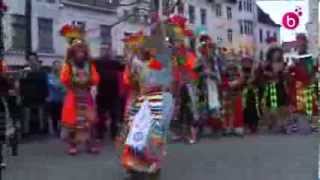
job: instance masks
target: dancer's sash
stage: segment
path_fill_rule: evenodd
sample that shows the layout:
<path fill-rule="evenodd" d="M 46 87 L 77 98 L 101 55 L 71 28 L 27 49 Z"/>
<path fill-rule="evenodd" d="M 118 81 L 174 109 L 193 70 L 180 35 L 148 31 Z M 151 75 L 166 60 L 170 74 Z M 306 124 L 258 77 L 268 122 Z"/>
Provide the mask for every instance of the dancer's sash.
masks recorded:
<path fill-rule="evenodd" d="M 136 115 L 135 115 L 131 125 L 131 127 L 125 144 L 130 146 L 136 149 L 141 150 L 146 146 L 150 131 L 152 123 L 152 117 L 150 107 L 148 100 L 145 100 L 140 108 L 140 109 Z"/>
<path fill-rule="evenodd" d="M 208 101 L 209 109 L 212 110 L 217 109 L 215 110 L 220 109 L 221 105 L 219 100 L 218 89 L 216 82 L 213 80 L 208 78 L 207 80 L 208 96 Z"/>

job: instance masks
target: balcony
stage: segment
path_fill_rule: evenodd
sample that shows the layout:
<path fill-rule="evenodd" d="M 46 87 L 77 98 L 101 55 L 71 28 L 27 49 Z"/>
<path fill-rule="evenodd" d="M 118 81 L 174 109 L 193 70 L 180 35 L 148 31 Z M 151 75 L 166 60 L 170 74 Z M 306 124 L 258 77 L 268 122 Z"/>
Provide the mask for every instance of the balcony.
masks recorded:
<path fill-rule="evenodd" d="M 237 3 L 237 0 L 226 0 L 228 4 L 229 3 Z"/>
<path fill-rule="evenodd" d="M 65 5 L 66 6 L 70 6 L 79 8 L 86 9 L 108 13 L 116 13 L 116 10 L 119 4 L 119 0 L 80 0 L 61 0 L 61 4 Z"/>

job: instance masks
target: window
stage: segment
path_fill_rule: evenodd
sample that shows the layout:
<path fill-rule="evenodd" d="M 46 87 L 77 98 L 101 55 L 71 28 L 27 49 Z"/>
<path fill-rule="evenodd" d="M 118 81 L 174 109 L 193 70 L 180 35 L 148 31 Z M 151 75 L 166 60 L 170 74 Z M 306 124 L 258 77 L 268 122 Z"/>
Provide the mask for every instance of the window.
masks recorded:
<path fill-rule="evenodd" d="M 39 40 L 38 45 L 38 49 L 40 52 L 49 53 L 53 52 L 53 21 L 52 19 L 44 18 L 38 18 L 38 33 Z"/>
<path fill-rule="evenodd" d="M 202 25 L 206 25 L 207 17 L 207 13 L 205 9 L 200 9 L 201 15 L 201 23 Z"/>
<path fill-rule="evenodd" d="M 153 6 L 156 11 L 158 12 L 160 4 L 159 0 L 154 0 L 153 2 Z"/>
<path fill-rule="evenodd" d="M 119 4 L 119 0 L 67 0 L 69 1 L 80 4 L 83 4 L 93 6 L 103 7 L 108 8 L 114 6 L 112 5 L 116 5 Z"/>
<path fill-rule="evenodd" d="M 267 39 L 268 41 L 270 37 L 270 32 L 269 29 L 266 33 Z"/>
<path fill-rule="evenodd" d="M 184 3 L 180 2 L 181 3 L 178 3 L 177 7 L 179 15 L 180 14 L 184 14 Z"/>
<path fill-rule="evenodd" d="M 12 42 L 12 47 L 10 47 L 14 50 L 24 50 L 26 46 L 26 20 L 25 16 L 21 15 L 13 15 L 12 18 L 13 18 L 12 27 L 13 31 Z"/>
<path fill-rule="evenodd" d="M 247 3 L 248 9 L 249 10 L 247 11 L 252 12 L 252 0 L 248 0 L 248 5 Z"/>
<path fill-rule="evenodd" d="M 124 17 L 128 17 L 129 15 L 129 10 L 125 9 L 124 11 L 123 9 L 123 15 Z"/>
<path fill-rule="evenodd" d="M 249 21 L 250 32 L 249 32 L 251 35 L 254 34 L 254 30 L 253 23 L 252 21 Z"/>
<path fill-rule="evenodd" d="M 196 44 L 195 39 L 190 39 L 190 48 L 193 50 L 197 49 L 196 48 Z"/>
<path fill-rule="evenodd" d="M 227 19 L 232 19 L 232 8 L 231 7 L 227 7 Z"/>
<path fill-rule="evenodd" d="M 240 0 L 239 3 L 239 11 L 242 11 L 242 1 Z"/>
<path fill-rule="evenodd" d="M 273 36 L 276 41 L 277 39 L 277 34 L 278 33 L 274 32 Z"/>
<path fill-rule="evenodd" d="M 101 44 L 103 45 L 107 45 L 111 43 L 112 41 L 111 30 L 111 26 L 105 25 L 100 25 L 100 32 Z"/>
<path fill-rule="evenodd" d="M 86 30 L 86 23 L 81 21 L 73 21 L 72 24 L 78 26 L 81 30 L 81 31 L 85 32 Z"/>
<path fill-rule="evenodd" d="M 230 42 L 232 42 L 233 38 L 233 33 L 232 29 L 228 29 L 228 34 L 227 35 L 229 43 Z"/>
<path fill-rule="evenodd" d="M 247 11 L 247 0 L 244 0 L 243 3 L 243 10 L 246 11 Z"/>
<path fill-rule="evenodd" d="M 217 43 L 219 44 L 223 42 L 223 38 L 219 36 L 217 38 Z"/>
<path fill-rule="evenodd" d="M 49 3 L 55 3 L 55 0 L 45 0 Z"/>
<path fill-rule="evenodd" d="M 244 34 L 244 25 L 243 21 L 240 20 L 239 24 L 240 28 L 240 34 Z"/>
<path fill-rule="evenodd" d="M 217 17 L 221 17 L 222 15 L 222 8 L 221 4 L 216 4 L 216 15 Z"/>
<path fill-rule="evenodd" d="M 242 22 L 244 23 L 244 33 L 247 34 L 248 34 L 249 30 L 249 26 L 247 21 Z"/>
<path fill-rule="evenodd" d="M 263 30 L 261 29 L 259 29 L 259 39 L 260 43 L 263 43 Z"/>
<path fill-rule="evenodd" d="M 170 12 L 170 0 L 162 0 L 162 3 L 163 7 L 162 5 L 163 9 L 163 15 L 168 15 Z"/>
<path fill-rule="evenodd" d="M 241 20 L 239 21 L 240 29 L 240 34 L 244 34 L 251 35 L 253 34 L 253 22 L 248 20 Z"/>
<path fill-rule="evenodd" d="M 264 54 L 262 50 L 261 49 L 259 54 L 260 60 L 264 60 Z"/>
<path fill-rule="evenodd" d="M 194 24 L 195 22 L 195 7 L 191 5 L 189 5 L 189 19 L 191 24 Z"/>

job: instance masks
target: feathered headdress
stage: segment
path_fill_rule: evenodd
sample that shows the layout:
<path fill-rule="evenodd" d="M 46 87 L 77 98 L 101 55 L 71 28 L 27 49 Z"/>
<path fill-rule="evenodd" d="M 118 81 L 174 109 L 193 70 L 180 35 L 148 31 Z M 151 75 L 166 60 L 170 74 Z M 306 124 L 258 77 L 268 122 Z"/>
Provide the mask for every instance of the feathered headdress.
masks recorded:
<path fill-rule="evenodd" d="M 125 35 L 125 36 L 122 40 L 129 48 L 134 49 L 139 48 L 139 46 L 140 46 L 144 43 L 145 39 L 145 35 L 144 35 L 143 31 L 138 31 L 140 32 L 132 33 L 127 33 L 127 35 Z"/>
<path fill-rule="evenodd" d="M 187 26 L 187 19 L 185 17 L 178 15 L 174 15 L 166 20 L 166 23 L 171 26 L 172 26 L 174 32 L 178 38 L 191 37 L 195 36 L 194 35 L 194 34 Z"/>
<path fill-rule="evenodd" d="M 84 37 L 85 33 L 81 30 L 81 28 L 75 25 L 71 25 L 67 24 L 60 29 L 60 35 L 61 35 L 66 38 L 67 42 L 68 40 L 69 45 L 73 46 L 73 45 L 84 42 Z"/>

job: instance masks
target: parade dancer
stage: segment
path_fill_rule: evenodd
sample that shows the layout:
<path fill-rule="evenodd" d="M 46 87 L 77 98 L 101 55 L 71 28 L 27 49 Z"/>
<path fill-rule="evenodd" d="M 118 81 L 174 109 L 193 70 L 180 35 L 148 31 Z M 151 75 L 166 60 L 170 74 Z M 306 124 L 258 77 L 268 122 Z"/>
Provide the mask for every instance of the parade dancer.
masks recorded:
<path fill-rule="evenodd" d="M 199 37 L 199 59 L 198 63 L 197 70 L 200 76 L 198 86 L 199 101 L 199 105 L 201 116 L 201 122 L 209 122 L 217 124 L 221 122 L 211 122 L 211 121 L 220 119 L 220 115 L 221 107 L 219 89 L 219 85 L 221 82 L 221 77 L 219 65 L 217 60 L 215 57 L 214 52 L 215 48 L 211 38 L 207 35 L 204 34 Z"/>
<path fill-rule="evenodd" d="M 302 34 L 297 36 L 298 47 L 298 51 L 299 55 L 295 60 L 294 66 L 290 68 L 290 74 L 294 81 L 294 86 L 295 92 L 293 101 L 295 104 L 296 111 L 301 113 L 307 115 L 311 123 L 311 121 L 317 110 L 316 105 L 316 94 L 315 89 L 316 91 L 315 66 L 316 62 L 314 62 L 312 55 L 307 53 L 307 45 L 308 41 L 306 36 Z"/>
<path fill-rule="evenodd" d="M 138 71 L 131 71 L 133 68 L 129 70 L 129 76 L 135 76 L 128 78 L 138 83 L 139 90 L 136 96 L 131 100 L 128 110 L 127 108 L 126 123 L 118 140 L 123 143 L 123 150 L 121 156 L 121 162 L 126 171 L 131 175 L 138 173 L 149 175 L 158 174 L 161 168 L 161 164 L 162 160 L 166 154 L 165 148 L 167 135 L 173 111 L 173 99 L 172 94 L 168 91 L 171 85 L 170 82 L 163 81 L 163 77 L 168 75 L 166 69 L 171 61 L 169 52 L 167 48 L 164 44 L 165 40 L 164 35 L 161 34 L 161 28 L 163 24 L 159 24 L 158 29 L 160 34 L 154 34 L 148 38 L 143 35 L 139 38 L 145 39 L 142 42 L 143 46 L 137 51 L 133 57 L 131 67 L 135 67 Z"/>
<path fill-rule="evenodd" d="M 176 118 L 174 122 L 176 123 L 177 128 L 181 131 L 176 133 L 177 136 L 173 138 L 174 140 L 185 139 L 191 144 L 195 143 L 197 139 L 197 133 L 199 125 L 199 113 L 197 107 L 197 90 L 195 80 L 199 79 L 195 70 L 197 59 L 196 54 L 185 44 L 185 40 L 193 38 L 193 33 L 186 29 L 186 25 L 187 19 L 179 15 L 175 15 L 168 19 L 168 24 L 175 29 L 175 36 L 171 36 L 169 41 L 171 46 L 173 50 L 173 70 L 174 88 L 176 115 L 175 113 Z"/>
<path fill-rule="evenodd" d="M 67 51 L 66 59 L 61 72 L 61 81 L 65 86 L 67 90 L 65 99 L 64 101 L 62 114 L 63 138 L 69 143 L 69 149 L 68 153 L 75 156 L 78 152 L 78 146 L 85 144 L 89 153 L 97 153 L 98 151 L 95 140 L 93 138 L 93 127 L 96 120 L 95 104 L 91 92 L 91 88 L 99 83 L 99 77 L 95 67 L 91 62 L 88 48 L 83 39 L 84 34 L 78 27 L 66 25 L 61 29 L 61 34 L 69 40 L 70 46 Z"/>
<path fill-rule="evenodd" d="M 257 133 L 258 129 L 258 122 L 260 118 L 260 105 L 258 88 L 256 84 L 257 84 L 255 77 L 255 73 L 254 62 L 252 59 L 247 57 L 242 59 L 242 72 L 244 77 L 243 92 L 243 103 L 244 121 L 246 126 L 250 132 L 254 134 Z"/>
<path fill-rule="evenodd" d="M 188 140 L 190 144 L 194 144 L 197 139 L 197 135 L 199 124 L 199 113 L 197 107 L 197 91 L 195 81 L 198 77 L 194 70 L 196 63 L 196 54 L 188 50 L 185 53 L 187 63 L 182 65 L 177 65 L 176 63 L 174 76 L 175 78 L 176 92 L 175 97 L 176 97 L 177 119 L 178 125 L 181 131 L 181 135 Z M 189 135 L 188 131 L 191 131 L 191 136 Z M 179 138 L 179 135 L 175 139 Z"/>
<path fill-rule="evenodd" d="M 283 50 L 279 47 L 271 46 L 267 53 L 267 64 L 264 70 L 264 75 L 266 76 L 266 80 L 264 88 L 263 97 L 262 103 L 263 109 L 264 122 L 268 129 L 277 132 L 282 132 L 283 128 L 286 123 L 288 116 L 288 99 L 286 79 L 284 62 L 283 55 Z"/>
<path fill-rule="evenodd" d="M 223 124 L 224 131 L 224 135 L 229 136 L 227 135 L 244 136 L 244 125 L 242 93 L 243 76 L 241 70 L 239 66 L 235 60 L 226 60 L 228 61 L 224 70 L 222 77 L 223 104 L 224 117 Z"/>

